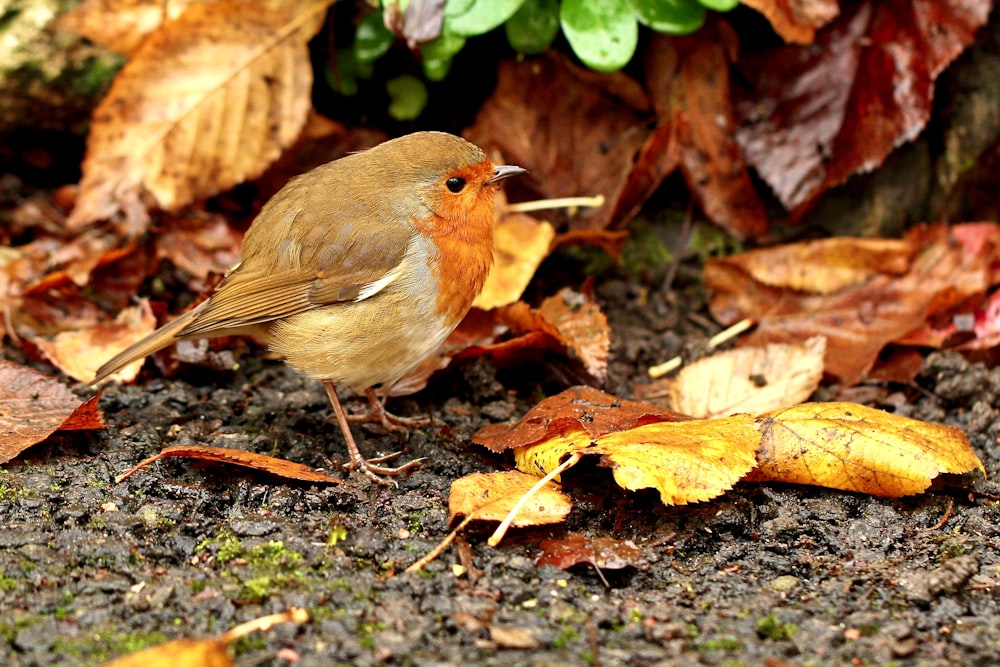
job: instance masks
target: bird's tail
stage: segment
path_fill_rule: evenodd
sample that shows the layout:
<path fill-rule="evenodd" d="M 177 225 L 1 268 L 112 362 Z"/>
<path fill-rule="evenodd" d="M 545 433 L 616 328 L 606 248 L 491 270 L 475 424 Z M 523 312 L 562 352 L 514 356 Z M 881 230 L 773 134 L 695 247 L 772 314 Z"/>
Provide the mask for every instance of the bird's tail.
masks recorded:
<path fill-rule="evenodd" d="M 131 345 L 101 366 L 97 371 L 94 379 L 91 384 L 97 383 L 131 363 L 177 342 L 183 338 L 181 332 L 190 324 L 201 309 L 195 308 L 166 324 L 144 338 Z"/>

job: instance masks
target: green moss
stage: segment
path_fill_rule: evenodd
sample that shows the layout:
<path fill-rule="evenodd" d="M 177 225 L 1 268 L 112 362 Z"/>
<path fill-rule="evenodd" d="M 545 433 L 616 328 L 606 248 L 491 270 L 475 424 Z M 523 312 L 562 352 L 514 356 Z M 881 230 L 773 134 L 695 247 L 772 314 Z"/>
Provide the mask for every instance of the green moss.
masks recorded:
<path fill-rule="evenodd" d="M 5 576 L 4 571 L 0 569 L 0 591 L 7 592 L 13 591 L 18 587 L 19 583 L 16 579 Z"/>
<path fill-rule="evenodd" d="M 718 638 L 710 639 L 700 643 L 697 647 L 699 651 L 711 651 L 715 650 L 728 651 L 741 651 L 745 649 L 745 645 L 743 641 L 735 637 L 720 637 Z"/>
<path fill-rule="evenodd" d="M 327 547 L 334 547 L 341 542 L 347 539 L 348 535 L 348 531 L 346 527 L 338 523 L 335 523 L 330 526 L 327 542 Z"/>
<path fill-rule="evenodd" d="M 168 637 L 157 631 L 134 631 L 127 633 L 106 630 L 89 633 L 84 633 L 77 637 L 58 637 L 53 646 L 53 652 L 59 655 L 86 656 L 87 663 L 102 663 L 116 657 L 133 653 L 166 642 Z"/>
<path fill-rule="evenodd" d="M 558 637 L 553 641 L 552 646 L 555 649 L 565 649 L 569 644 L 571 642 L 579 638 L 579 634 L 573 627 L 563 626 Z"/>
<path fill-rule="evenodd" d="M 777 641 L 786 641 L 791 639 L 798 630 L 797 625 L 781 622 L 775 615 L 771 614 L 762 618 L 758 621 L 756 630 L 758 635 L 763 638 L 768 638 Z"/>

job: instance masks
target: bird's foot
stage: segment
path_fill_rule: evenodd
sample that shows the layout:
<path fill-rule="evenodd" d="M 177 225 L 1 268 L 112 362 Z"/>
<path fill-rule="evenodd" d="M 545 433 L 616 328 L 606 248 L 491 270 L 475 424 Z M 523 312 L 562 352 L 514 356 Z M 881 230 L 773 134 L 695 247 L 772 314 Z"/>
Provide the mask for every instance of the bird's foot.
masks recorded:
<path fill-rule="evenodd" d="M 387 478 L 407 474 L 421 465 L 426 459 L 422 458 L 416 459 L 398 467 L 387 467 L 379 464 L 398 458 L 403 452 L 398 452 L 366 460 L 359 454 L 357 458 L 353 457 L 355 452 L 351 452 L 351 461 L 343 466 L 347 470 L 358 470 L 374 482 L 386 486 L 398 486 L 395 481 Z"/>
<path fill-rule="evenodd" d="M 415 428 L 422 428 L 428 426 L 432 423 L 430 418 L 424 417 L 400 417 L 389 412 L 373 390 L 369 388 L 365 392 L 369 402 L 369 408 L 367 412 L 357 415 L 347 415 L 348 422 L 355 423 L 378 423 L 389 432 L 403 432 Z"/>

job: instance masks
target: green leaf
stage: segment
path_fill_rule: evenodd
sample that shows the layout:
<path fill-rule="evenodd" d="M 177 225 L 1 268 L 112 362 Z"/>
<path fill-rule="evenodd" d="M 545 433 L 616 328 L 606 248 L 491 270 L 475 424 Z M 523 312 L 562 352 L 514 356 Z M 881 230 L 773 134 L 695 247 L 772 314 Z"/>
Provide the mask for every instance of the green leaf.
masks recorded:
<path fill-rule="evenodd" d="M 542 52 L 549 46 L 559 31 L 559 0 L 525 0 L 521 7 L 505 24 L 505 29 L 508 40 L 512 48 L 522 53 L 533 54 Z"/>
<path fill-rule="evenodd" d="M 439 81 L 445 78 L 450 68 L 453 57 L 464 47 L 467 38 L 448 32 L 443 32 L 440 36 L 430 42 L 421 45 L 420 48 L 425 76 L 432 81 Z"/>
<path fill-rule="evenodd" d="M 638 36 L 638 25 L 627 0 L 563 0 L 561 8 L 561 23 L 564 33 L 577 56 L 592 69 L 605 72 L 619 69 L 629 62 L 636 48 Z"/>
<path fill-rule="evenodd" d="M 705 6 L 698 0 L 629 0 L 634 15 L 641 23 L 658 32 L 678 35 L 692 33 L 703 25 L 706 15 Z"/>
<path fill-rule="evenodd" d="M 428 98 L 428 94 L 425 84 L 419 79 L 409 75 L 403 75 L 386 81 L 386 88 L 391 100 L 387 111 L 391 117 L 399 121 L 410 121 L 419 117 L 426 105 Z"/>
<path fill-rule="evenodd" d="M 444 10 L 444 26 L 442 30 L 463 36 L 472 36 L 485 33 L 499 26 L 509 19 L 521 6 L 524 0 L 447 0 Z"/>
<path fill-rule="evenodd" d="M 720 12 L 727 12 L 734 8 L 739 4 L 739 0 L 699 0 L 700 4 L 713 10 Z"/>
<path fill-rule="evenodd" d="M 382 12 L 370 12 L 359 23 L 356 30 L 354 44 L 354 54 L 357 61 L 363 63 L 370 63 L 375 61 L 389 50 L 395 38 L 392 32 L 385 27 Z"/>

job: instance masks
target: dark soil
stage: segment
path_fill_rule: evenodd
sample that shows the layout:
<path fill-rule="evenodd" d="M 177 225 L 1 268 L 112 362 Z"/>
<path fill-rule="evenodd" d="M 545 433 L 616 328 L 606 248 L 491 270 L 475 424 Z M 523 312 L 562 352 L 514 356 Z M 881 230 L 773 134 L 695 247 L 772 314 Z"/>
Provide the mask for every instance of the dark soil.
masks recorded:
<path fill-rule="evenodd" d="M 495 549 L 485 545 L 486 529 L 474 530 L 420 574 L 400 572 L 435 546 L 448 530 L 447 498 L 451 482 L 467 473 L 509 468 L 511 461 L 469 444 L 471 434 L 487 422 L 516 419 L 534 402 L 569 383 L 558 363 L 498 371 L 482 359 L 449 369 L 416 396 L 390 402 L 399 414 L 432 414 L 435 425 L 403 439 L 356 429 L 368 454 L 405 449 L 404 459 L 427 456 L 427 462 L 396 489 L 381 488 L 354 474 L 350 486 L 312 486 L 249 473 L 239 468 L 176 460 L 157 463 L 117 485 L 114 476 L 167 445 L 189 443 L 244 448 L 328 469 L 343 457 L 343 443 L 321 386 L 258 354 L 246 356 L 233 374 L 188 371 L 183 379 L 162 379 L 151 365 L 137 386 L 108 387 L 101 404 L 109 423 L 106 432 L 57 435 L 0 471 L 0 663 L 13 666 L 94 664 L 168 639 L 215 635 L 244 620 L 296 606 L 308 608 L 313 620 L 303 625 L 283 625 L 235 643 L 237 665 L 280 665 L 296 653 L 303 666 L 343 664 L 650 665 L 988 665 L 1000 663 L 1000 515 L 995 482 L 897 500 L 805 487 L 743 484 L 712 503 L 664 508 L 656 494 L 619 491 L 598 468 L 570 474 L 565 485 L 577 504 L 565 527 L 517 532 Z M 651 290 L 616 279 L 604 279 L 597 293 L 613 327 L 612 391 L 626 398 L 647 367 L 704 338 L 704 315 L 676 305 L 684 291 Z M 917 387 L 876 387 L 871 394 L 916 417 L 955 423 L 967 431 L 992 478 L 1000 473 L 999 373 L 950 353 L 931 355 Z M 608 587 L 589 565 L 566 571 L 535 564 L 540 540 L 568 531 L 634 541 L 642 554 L 634 567 L 604 571 Z M 505 630 L 524 630 L 538 648 L 516 648 Z M 457 577 L 452 565 L 472 566 Z M 24 360 L 9 347 L 4 356 Z"/>

